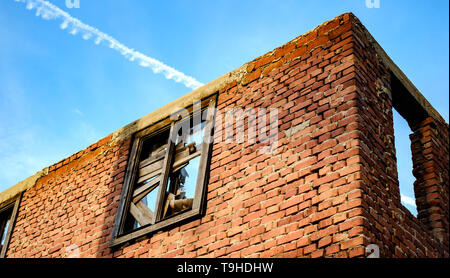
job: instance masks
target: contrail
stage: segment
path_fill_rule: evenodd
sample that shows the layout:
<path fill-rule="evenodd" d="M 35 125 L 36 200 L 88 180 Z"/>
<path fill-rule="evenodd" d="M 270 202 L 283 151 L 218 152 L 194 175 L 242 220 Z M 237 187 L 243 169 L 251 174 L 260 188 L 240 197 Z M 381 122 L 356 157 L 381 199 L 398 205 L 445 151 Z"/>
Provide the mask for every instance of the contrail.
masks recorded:
<path fill-rule="evenodd" d="M 181 72 L 153 58 L 147 56 L 124 45 L 109 35 L 104 33 L 93 27 L 88 25 L 73 17 L 71 15 L 49 2 L 44 0 L 15 0 L 13 1 L 26 3 L 26 9 L 31 10 L 36 9 L 36 16 L 39 16 L 46 20 L 55 20 L 60 19 L 62 22 L 59 28 L 70 30 L 69 34 L 76 35 L 79 33 L 84 40 L 94 39 L 94 44 L 104 44 L 117 51 L 126 58 L 131 61 L 136 61 L 140 66 L 150 68 L 155 73 L 161 73 L 168 79 L 183 83 L 186 87 L 194 89 L 204 85 L 192 77 L 188 76 Z"/>

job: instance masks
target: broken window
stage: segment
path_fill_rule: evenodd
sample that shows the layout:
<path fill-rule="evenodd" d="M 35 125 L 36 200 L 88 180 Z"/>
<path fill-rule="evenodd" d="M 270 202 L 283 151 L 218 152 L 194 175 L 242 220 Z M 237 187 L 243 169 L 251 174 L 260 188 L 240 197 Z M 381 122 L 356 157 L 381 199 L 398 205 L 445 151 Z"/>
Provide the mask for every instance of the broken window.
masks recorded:
<path fill-rule="evenodd" d="M 8 247 L 15 220 L 17 214 L 19 202 L 19 198 L 17 198 L 0 207 L 0 258 L 4 258 L 6 256 L 6 252 Z"/>
<path fill-rule="evenodd" d="M 206 189 L 210 147 L 214 123 L 215 97 L 202 101 L 200 109 L 188 108 L 187 112 L 173 120 L 167 119 L 136 134 L 131 152 L 120 205 L 113 233 L 112 244 L 113 246 L 174 224 L 199 216 L 203 212 Z"/>

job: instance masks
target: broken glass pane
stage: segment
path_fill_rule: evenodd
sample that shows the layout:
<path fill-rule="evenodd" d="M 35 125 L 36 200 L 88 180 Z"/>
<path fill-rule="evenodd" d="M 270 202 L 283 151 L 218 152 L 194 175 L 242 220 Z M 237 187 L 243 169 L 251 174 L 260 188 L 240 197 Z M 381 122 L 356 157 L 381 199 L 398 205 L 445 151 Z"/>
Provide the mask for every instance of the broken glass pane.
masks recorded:
<path fill-rule="evenodd" d="M 163 212 L 163 218 L 191 209 L 193 204 L 195 193 L 200 162 L 201 149 L 206 122 L 203 121 L 193 126 L 193 120 L 190 119 L 185 122 L 180 124 L 177 126 L 178 130 L 176 141 L 174 160 L 169 177 L 168 185 L 165 197 Z M 187 133 L 181 129 L 188 127 L 187 123 L 191 124 Z"/>
<path fill-rule="evenodd" d="M 158 185 L 139 201 L 136 205 L 141 212 L 146 215 L 150 217 L 150 222 L 152 222 L 155 215 L 156 207 L 156 201 L 159 189 L 159 185 Z M 137 228 L 141 227 L 140 223 L 135 219 L 133 226 L 133 229 L 137 229 Z"/>
<path fill-rule="evenodd" d="M 13 209 L 12 207 L 3 211 L 0 215 L 0 251 L 5 242 L 8 229 L 10 224 Z"/>

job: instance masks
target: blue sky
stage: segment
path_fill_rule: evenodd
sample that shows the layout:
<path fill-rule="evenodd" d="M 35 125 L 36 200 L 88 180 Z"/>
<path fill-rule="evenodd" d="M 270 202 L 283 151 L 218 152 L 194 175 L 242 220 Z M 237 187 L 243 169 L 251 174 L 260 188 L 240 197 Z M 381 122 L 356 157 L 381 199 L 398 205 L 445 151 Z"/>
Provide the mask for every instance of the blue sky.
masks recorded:
<path fill-rule="evenodd" d="M 449 24 L 449 1 L 420 1 L 380 0 L 380 8 L 367 8 L 365 0 L 301 0 L 181 1 L 114 0 L 80 0 L 80 8 L 67 9 L 64 0 L 49 1 L 74 17 L 110 35 L 125 45 L 162 62 L 202 82 L 206 83 L 283 44 L 342 13 L 351 11 L 358 17 L 389 55 L 444 118 L 449 122 Z M 190 91 L 187 87 L 128 60 L 112 49 L 94 43 L 60 28 L 60 20 L 44 20 L 25 8 L 25 4 L 11 0 L 0 0 L 0 192 L 32 174 L 84 148 L 114 131 Z M 413 197 L 408 144 L 397 144 L 400 160 L 400 173 L 402 194 Z M 399 138 L 406 138 L 409 131 L 404 122 L 395 120 Z"/>

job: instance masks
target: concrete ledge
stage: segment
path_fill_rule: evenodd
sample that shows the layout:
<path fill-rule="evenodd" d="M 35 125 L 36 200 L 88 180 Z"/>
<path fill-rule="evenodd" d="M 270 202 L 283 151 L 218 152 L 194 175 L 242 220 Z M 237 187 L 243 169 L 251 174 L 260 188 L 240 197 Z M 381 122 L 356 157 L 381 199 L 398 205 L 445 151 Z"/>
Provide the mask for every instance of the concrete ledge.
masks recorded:
<path fill-rule="evenodd" d="M 402 71 L 393 61 L 365 27 L 359 20 L 356 16 L 352 15 L 354 22 L 360 26 L 376 51 L 384 65 L 388 67 L 392 74 L 397 78 L 404 88 L 410 95 L 424 110 L 430 116 L 441 123 L 445 123 L 445 121 L 441 115 L 435 109 L 422 94 L 414 85 Z"/>
<path fill-rule="evenodd" d="M 1 205 L 5 202 L 15 197 L 21 193 L 34 186 L 37 180 L 42 177 L 47 175 L 48 173 L 48 167 L 47 167 L 42 170 L 22 181 L 15 185 L 0 193 L 0 205 Z"/>

